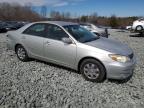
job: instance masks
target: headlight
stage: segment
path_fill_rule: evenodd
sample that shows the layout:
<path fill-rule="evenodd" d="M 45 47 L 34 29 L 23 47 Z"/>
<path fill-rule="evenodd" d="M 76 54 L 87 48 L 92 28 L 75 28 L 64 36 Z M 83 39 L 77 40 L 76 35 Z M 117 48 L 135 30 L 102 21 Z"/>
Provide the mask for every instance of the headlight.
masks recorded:
<path fill-rule="evenodd" d="M 129 57 L 116 54 L 110 54 L 109 56 L 112 60 L 125 63 L 125 62 L 129 62 L 130 60 L 130 58 Z"/>

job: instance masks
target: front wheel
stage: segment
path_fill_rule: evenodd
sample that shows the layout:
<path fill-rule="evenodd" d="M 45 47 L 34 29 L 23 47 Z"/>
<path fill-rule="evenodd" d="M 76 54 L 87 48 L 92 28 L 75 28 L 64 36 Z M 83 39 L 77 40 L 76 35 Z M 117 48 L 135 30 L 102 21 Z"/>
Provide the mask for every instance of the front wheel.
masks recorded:
<path fill-rule="evenodd" d="M 96 82 L 100 82 L 104 81 L 106 75 L 106 71 L 103 65 L 98 61 L 94 59 L 87 59 L 85 60 L 81 63 L 80 70 L 81 73 L 84 78 L 89 81 Z"/>
<path fill-rule="evenodd" d="M 17 56 L 19 59 L 20 60 L 24 62 L 28 61 L 29 58 L 26 51 L 24 47 L 20 45 L 19 44 L 16 48 L 16 52 Z"/>

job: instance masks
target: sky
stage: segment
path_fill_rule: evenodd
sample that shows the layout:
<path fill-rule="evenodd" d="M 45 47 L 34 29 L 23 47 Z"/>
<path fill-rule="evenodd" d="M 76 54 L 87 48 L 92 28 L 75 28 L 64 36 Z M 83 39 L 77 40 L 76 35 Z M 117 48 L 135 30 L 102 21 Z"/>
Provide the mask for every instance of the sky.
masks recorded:
<path fill-rule="evenodd" d="M 53 10 L 63 12 L 68 12 L 72 13 L 73 16 L 86 15 L 88 15 L 95 12 L 100 16 L 110 16 L 114 14 L 121 17 L 130 16 L 144 16 L 144 0 L 0 0 L 0 2 L 6 2 L 13 3 L 13 2 L 21 4 L 21 5 L 32 4 L 33 8 L 36 12 L 40 12 L 41 10 L 41 8 L 44 4 L 47 8 L 47 14 L 48 14 Z"/>

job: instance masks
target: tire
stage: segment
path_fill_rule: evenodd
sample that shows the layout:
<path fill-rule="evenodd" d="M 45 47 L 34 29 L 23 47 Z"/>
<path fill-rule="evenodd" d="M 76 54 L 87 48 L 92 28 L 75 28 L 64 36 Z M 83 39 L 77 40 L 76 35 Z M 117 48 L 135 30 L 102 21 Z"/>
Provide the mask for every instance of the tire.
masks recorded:
<path fill-rule="evenodd" d="M 83 61 L 80 66 L 80 71 L 82 75 L 87 81 L 96 82 L 103 82 L 105 80 L 106 76 L 106 71 L 104 66 L 98 61 L 94 59 L 87 59 Z"/>
<path fill-rule="evenodd" d="M 16 52 L 18 59 L 24 62 L 28 61 L 29 59 L 27 52 L 23 46 L 22 45 L 18 45 L 16 48 Z"/>
<path fill-rule="evenodd" d="M 140 32 L 140 36 L 143 37 L 144 37 L 144 32 Z"/>
<path fill-rule="evenodd" d="M 136 27 L 136 31 L 142 31 L 143 29 L 143 27 L 139 25 L 139 26 Z"/>

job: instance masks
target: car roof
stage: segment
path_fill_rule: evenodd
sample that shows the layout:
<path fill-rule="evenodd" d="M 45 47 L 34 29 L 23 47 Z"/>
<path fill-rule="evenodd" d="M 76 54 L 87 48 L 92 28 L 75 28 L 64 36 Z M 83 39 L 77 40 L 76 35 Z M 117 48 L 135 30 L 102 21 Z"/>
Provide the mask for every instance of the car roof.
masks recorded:
<path fill-rule="evenodd" d="M 79 25 L 76 23 L 71 22 L 59 21 L 41 21 L 39 22 L 35 22 L 38 23 L 43 23 L 54 24 L 62 26 L 73 25 Z"/>
<path fill-rule="evenodd" d="M 144 20 L 143 16 L 142 18 L 137 19 L 139 20 Z"/>

